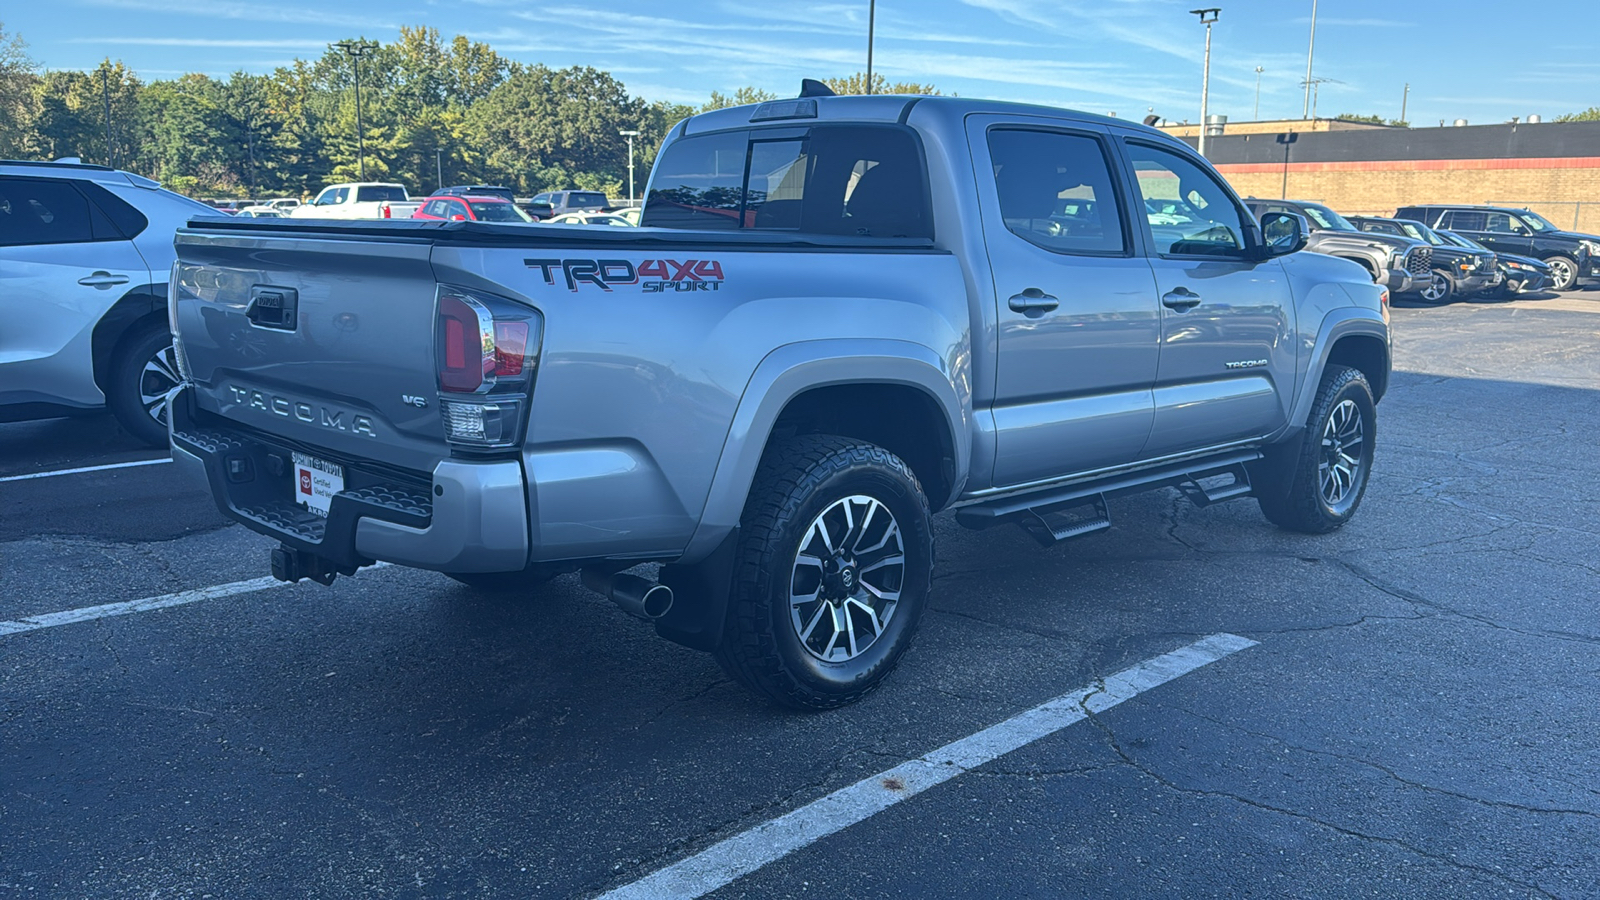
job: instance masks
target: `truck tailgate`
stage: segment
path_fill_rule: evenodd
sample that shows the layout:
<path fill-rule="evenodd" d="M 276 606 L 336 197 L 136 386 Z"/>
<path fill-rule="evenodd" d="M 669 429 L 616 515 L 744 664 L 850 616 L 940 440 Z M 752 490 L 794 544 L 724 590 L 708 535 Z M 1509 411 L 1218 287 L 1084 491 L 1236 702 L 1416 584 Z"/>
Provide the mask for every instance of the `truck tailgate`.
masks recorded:
<path fill-rule="evenodd" d="M 200 409 L 341 457 L 368 459 L 418 472 L 428 472 L 449 453 L 439 416 L 433 342 L 436 287 L 427 240 L 370 241 L 332 237 L 180 232 L 177 242 L 173 319 Z"/>

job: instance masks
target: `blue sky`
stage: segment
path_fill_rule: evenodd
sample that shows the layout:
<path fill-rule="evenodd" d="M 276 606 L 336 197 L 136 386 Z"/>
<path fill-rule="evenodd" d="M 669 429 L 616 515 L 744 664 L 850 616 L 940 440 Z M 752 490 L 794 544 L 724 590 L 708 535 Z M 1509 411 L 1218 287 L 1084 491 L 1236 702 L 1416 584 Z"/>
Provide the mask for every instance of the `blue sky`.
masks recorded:
<path fill-rule="evenodd" d="M 50 69 L 90 68 L 105 56 L 122 59 L 148 79 L 186 72 L 268 71 L 297 57 L 317 56 L 328 42 L 352 36 L 391 40 L 401 25 L 428 25 L 488 42 L 509 58 L 555 66 L 590 65 L 612 71 L 637 96 L 694 103 L 747 84 L 793 96 L 801 77 L 843 75 L 865 68 L 867 2 L 756 0 L 469 0 L 460 3 L 425 0 L 59 0 L 39 4 L 14 0 L 0 12 L 7 30 L 25 37 L 36 60 Z M 1150 108 L 1170 119 L 1198 121 L 1204 30 L 1189 12 L 1196 0 L 879 0 L 875 68 L 890 78 L 933 83 L 947 93 L 1052 104 L 1138 119 Z M 1403 84 L 1412 84 L 1408 117 L 1419 126 L 1462 117 L 1481 125 L 1535 113 L 1548 117 L 1600 104 L 1600 60 L 1593 50 L 1594 0 L 1545 0 L 1528 22 L 1512 22 L 1506 4 L 1463 0 L 1320 0 L 1315 75 L 1337 80 L 1320 86 L 1319 112 L 1400 115 Z M 1205 0 L 1224 9 L 1213 35 L 1211 110 L 1237 121 L 1252 118 L 1257 66 L 1261 66 L 1261 118 L 1297 117 L 1301 114 L 1311 0 Z M 1502 31 L 1528 40 L 1495 41 Z"/>

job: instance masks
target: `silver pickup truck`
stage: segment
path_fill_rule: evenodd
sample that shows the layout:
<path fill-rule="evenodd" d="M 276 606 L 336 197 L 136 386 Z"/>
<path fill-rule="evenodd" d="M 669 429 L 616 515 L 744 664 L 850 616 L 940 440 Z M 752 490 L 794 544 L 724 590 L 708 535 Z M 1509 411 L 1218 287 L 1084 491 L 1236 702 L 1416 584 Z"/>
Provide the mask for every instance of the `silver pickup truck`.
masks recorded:
<path fill-rule="evenodd" d="M 945 509 L 971 528 L 1014 522 L 1045 544 L 1109 527 L 1108 497 L 1170 485 L 1201 505 L 1253 494 L 1272 523 L 1313 534 L 1343 526 L 1360 503 L 1372 465 L 1376 407 L 1390 376 L 1387 292 L 1356 264 L 1300 250 L 1307 226 L 1294 214 L 1253 219 L 1224 181 L 1184 144 L 1138 124 L 1055 109 L 950 98 L 805 96 L 696 115 L 672 129 L 651 176 L 642 229 L 537 228 L 478 223 L 195 222 L 179 234 L 169 313 L 185 381 L 170 401 L 173 456 L 207 480 L 225 514 L 276 540 L 274 575 L 327 581 L 377 560 L 435 570 L 482 588 L 528 590 L 541 579 L 572 571 L 673 640 L 712 652 L 739 681 L 785 705 L 819 709 L 851 702 L 878 684 L 902 656 L 928 603 L 934 562 L 932 515 Z"/>

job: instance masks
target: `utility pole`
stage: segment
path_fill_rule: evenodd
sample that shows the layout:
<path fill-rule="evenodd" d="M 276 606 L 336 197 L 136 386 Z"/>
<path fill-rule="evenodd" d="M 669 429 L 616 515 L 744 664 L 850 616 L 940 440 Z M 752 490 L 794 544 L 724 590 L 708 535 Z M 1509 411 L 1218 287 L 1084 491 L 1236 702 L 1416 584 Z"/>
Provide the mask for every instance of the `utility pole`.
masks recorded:
<path fill-rule="evenodd" d="M 873 51 L 875 20 L 875 0 L 869 0 L 869 25 L 867 61 L 865 93 L 869 95 L 873 93 Z"/>
<path fill-rule="evenodd" d="M 1409 83 L 1406 83 L 1404 89 L 1400 121 L 1403 123 L 1409 121 L 1406 117 L 1407 113 L 1407 108 L 1409 96 Z"/>
<path fill-rule="evenodd" d="M 104 122 L 106 153 L 107 162 L 112 168 L 116 168 L 116 161 L 113 147 L 111 123 L 111 108 L 108 82 L 109 70 L 109 59 L 106 65 L 101 71 L 104 107 Z"/>
<path fill-rule="evenodd" d="M 1259 105 L 1261 82 L 1262 74 L 1264 70 L 1263 67 L 1258 65 L 1254 68 L 1257 78 L 1255 92 L 1255 98 L 1253 116 L 1253 121 L 1260 121 L 1259 112 Z"/>
<path fill-rule="evenodd" d="M 1206 33 L 1205 52 L 1204 56 L 1199 138 L 1198 143 L 1198 151 L 1203 157 L 1206 151 L 1208 120 L 1209 67 L 1211 48 L 1212 25 L 1217 19 L 1221 8 L 1203 8 L 1189 11 L 1199 16 L 1201 23 L 1205 25 Z"/>
<path fill-rule="evenodd" d="M 639 136 L 640 132 L 636 130 L 619 131 L 620 136 L 625 136 L 628 141 L 628 158 L 629 198 L 630 204 L 635 201 L 634 147 L 634 138 Z"/>
<path fill-rule="evenodd" d="M 1317 0 L 1312 0 L 1310 35 L 1310 42 L 1308 48 L 1305 103 L 1303 110 L 1303 119 L 1311 117 L 1313 88 L 1312 84 L 1317 5 Z"/>
<path fill-rule="evenodd" d="M 442 191 L 444 186 L 442 175 L 442 148 L 436 148 L 436 175 L 438 190 Z"/>
<path fill-rule="evenodd" d="M 343 40 L 332 45 L 353 59 L 355 76 L 358 150 L 359 181 L 366 181 L 365 168 L 364 137 L 361 90 L 361 75 L 360 60 L 379 48 L 379 44 L 375 42 L 356 40 Z"/>

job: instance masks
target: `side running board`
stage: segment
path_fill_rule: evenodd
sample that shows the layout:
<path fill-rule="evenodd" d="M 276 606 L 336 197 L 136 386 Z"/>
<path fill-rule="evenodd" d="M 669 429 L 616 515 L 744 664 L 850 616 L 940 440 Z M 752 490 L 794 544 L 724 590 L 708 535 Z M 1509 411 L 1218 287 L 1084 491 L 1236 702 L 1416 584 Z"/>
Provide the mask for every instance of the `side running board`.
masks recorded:
<path fill-rule="evenodd" d="M 1004 523 L 1017 523 L 1043 546 L 1110 528 L 1108 500 L 1111 496 L 1143 492 L 1163 487 L 1174 487 L 1199 508 L 1252 494 L 1247 464 L 1261 458 L 1261 452 L 1250 450 L 1159 466 L 982 502 L 959 508 L 955 513 L 958 523 L 977 530 Z"/>

